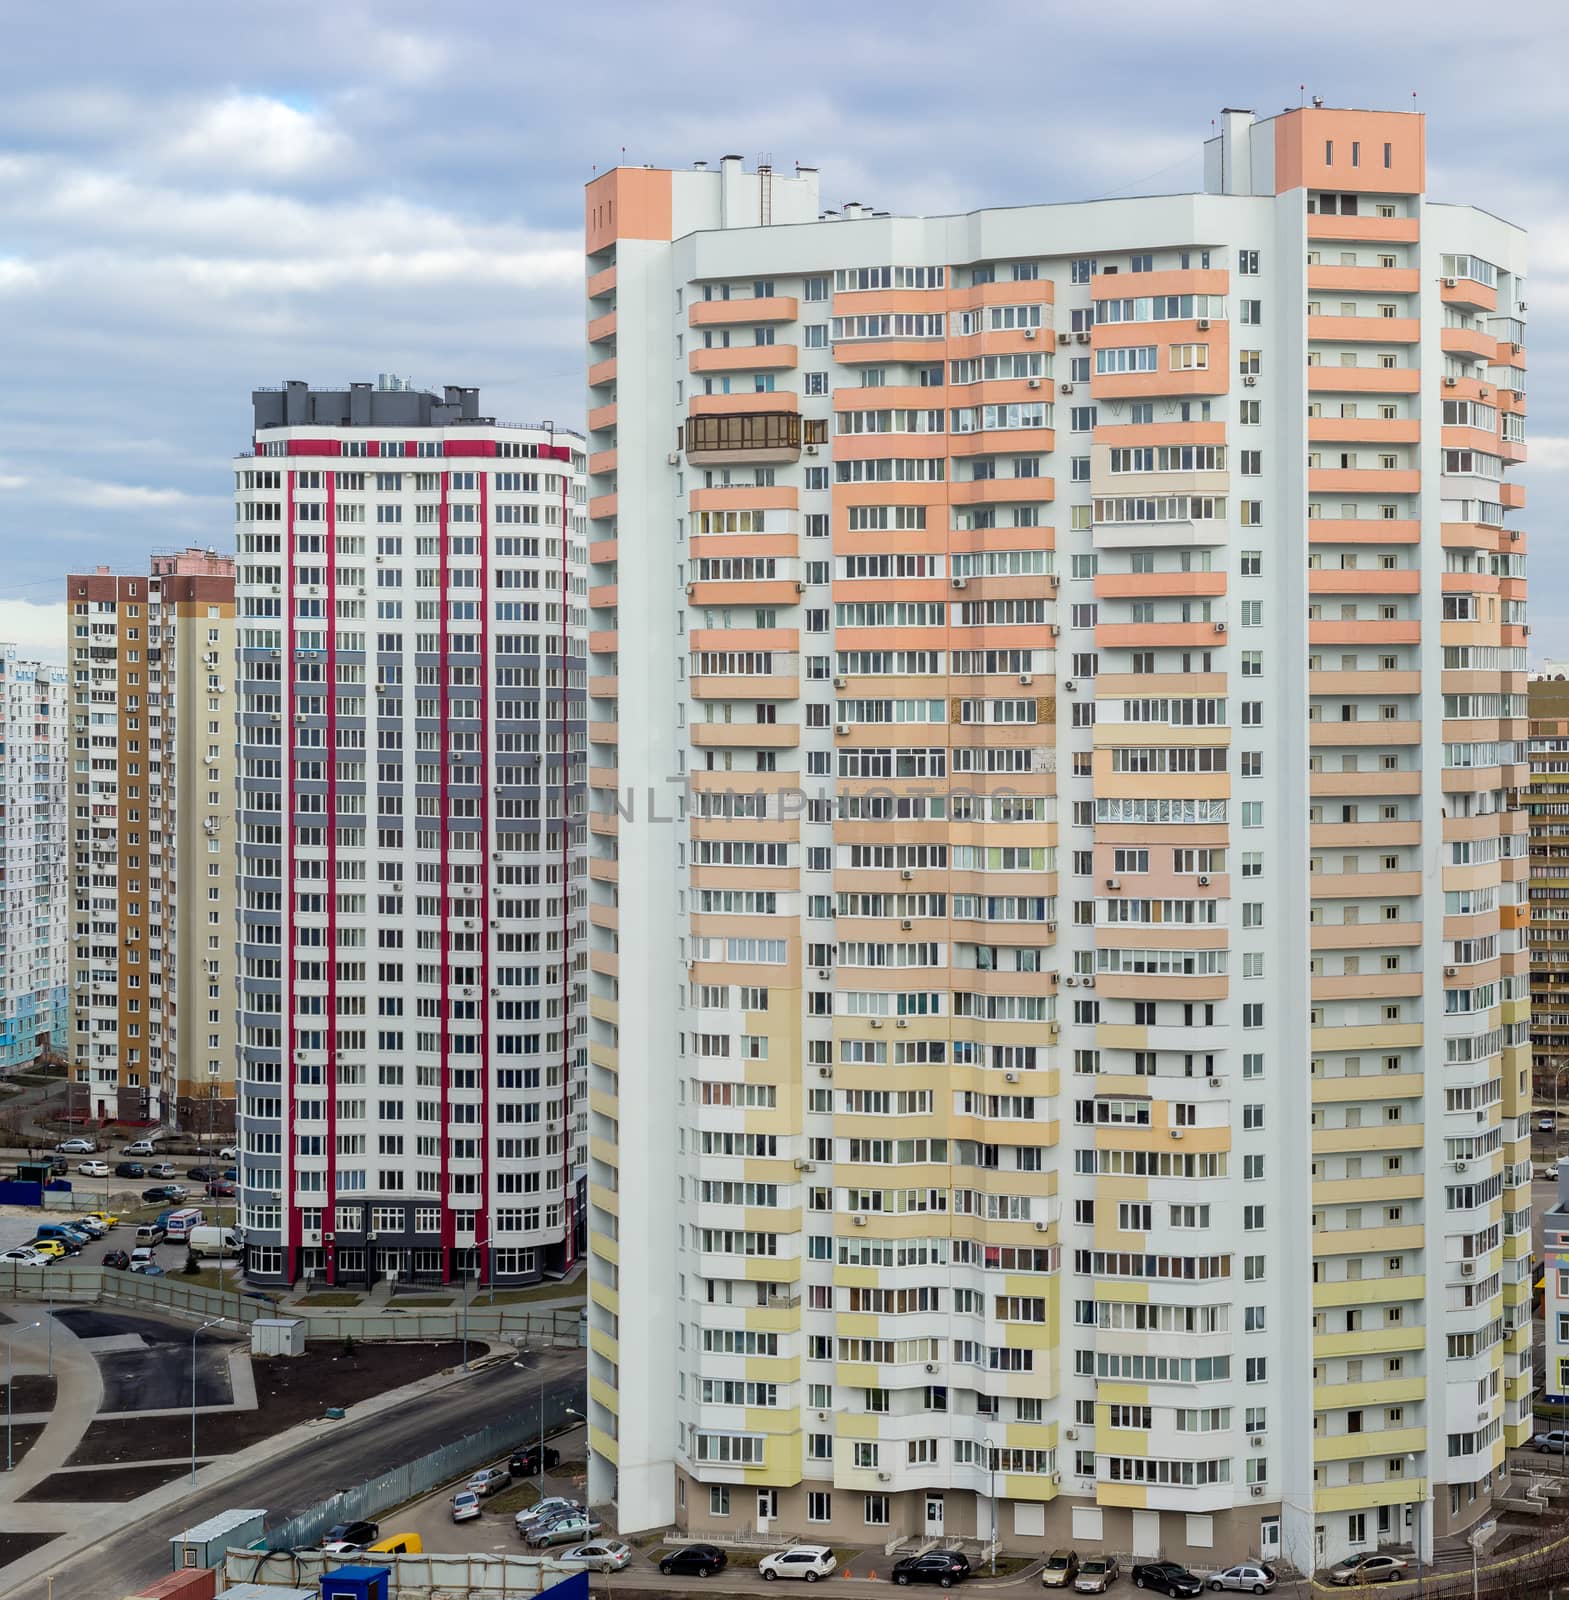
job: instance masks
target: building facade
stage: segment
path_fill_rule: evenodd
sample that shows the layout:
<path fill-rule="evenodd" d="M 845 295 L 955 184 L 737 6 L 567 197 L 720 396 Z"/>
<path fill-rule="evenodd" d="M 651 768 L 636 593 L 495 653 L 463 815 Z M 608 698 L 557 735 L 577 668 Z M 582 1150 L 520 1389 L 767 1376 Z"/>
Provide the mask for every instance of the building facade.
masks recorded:
<path fill-rule="evenodd" d="M 0 648 L 0 837 L 3 842 L 3 872 L 0 881 L 0 1069 L 27 1066 L 47 1051 L 64 1051 L 67 1035 L 66 675 L 64 670 L 21 658 L 16 646 Z"/>
<path fill-rule="evenodd" d="M 90 1119 L 165 1125 L 204 1135 L 232 1129 L 235 1103 L 235 953 L 233 558 L 209 550 L 189 548 L 153 557 L 147 575 L 119 576 L 106 568 L 68 577 L 68 668 L 71 702 L 71 858 L 74 887 L 70 985 L 73 1112 Z"/>
<path fill-rule="evenodd" d="M 1548 661 L 1528 682 L 1530 729 L 1529 853 L 1530 859 L 1530 931 L 1533 1073 L 1543 1108 L 1561 1105 L 1565 1078 L 1569 1076 L 1569 665 Z"/>
<path fill-rule="evenodd" d="M 263 1281 L 365 1282 L 380 1277 L 522 1283 L 574 1262 L 582 1219 L 586 801 L 584 464 L 581 437 L 480 416 L 477 390 L 418 391 L 388 379 L 331 392 L 296 383 L 254 394 L 255 450 L 235 462 L 239 579 L 242 1183 L 249 1275 Z"/>
<path fill-rule="evenodd" d="M 1524 779 L 1524 546 L 1509 469 L 1524 455 L 1524 236 L 1482 210 L 1427 199 L 1421 117 L 1312 107 L 1265 120 L 1230 110 L 1205 151 L 1205 193 L 904 218 L 857 204 L 820 214 L 814 171 L 616 169 L 586 191 L 591 590 L 590 1493 L 616 1501 L 621 1527 L 758 1528 L 836 1539 L 977 1534 L 1027 1548 L 1073 1543 L 1215 1563 L 1254 1552 L 1297 1564 L 1449 1532 L 1484 1516 L 1505 1446 L 1530 1430 L 1529 1105 L 1524 824 L 1508 797 Z"/>

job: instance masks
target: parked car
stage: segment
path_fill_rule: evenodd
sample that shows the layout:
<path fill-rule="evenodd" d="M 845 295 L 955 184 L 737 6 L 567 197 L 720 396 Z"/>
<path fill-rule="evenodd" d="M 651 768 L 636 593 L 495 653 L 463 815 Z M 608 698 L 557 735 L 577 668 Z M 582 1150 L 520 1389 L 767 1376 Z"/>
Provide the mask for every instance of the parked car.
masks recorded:
<path fill-rule="evenodd" d="M 219 1149 L 218 1156 L 220 1160 L 231 1161 L 238 1160 L 240 1152 L 237 1146 L 224 1146 Z"/>
<path fill-rule="evenodd" d="M 1212 1574 L 1208 1580 L 1208 1587 L 1213 1591 L 1230 1591 L 1262 1595 L 1274 1589 L 1277 1581 L 1274 1570 L 1261 1562 L 1245 1561 L 1220 1572 Z"/>
<path fill-rule="evenodd" d="M 510 1473 L 502 1467 L 483 1468 L 471 1475 L 465 1487 L 483 1498 L 495 1493 L 507 1487 L 511 1481 Z"/>
<path fill-rule="evenodd" d="M 1115 1556 L 1107 1554 L 1093 1554 L 1085 1557 L 1080 1564 L 1074 1584 L 1075 1592 L 1083 1594 L 1098 1594 L 1106 1592 L 1119 1576 L 1119 1566 Z"/>
<path fill-rule="evenodd" d="M 124 1250 L 115 1249 L 106 1251 L 102 1259 L 102 1266 L 119 1270 L 128 1270 L 131 1265 L 131 1258 Z"/>
<path fill-rule="evenodd" d="M 538 1442 L 530 1445 L 517 1447 L 512 1453 L 509 1465 L 510 1474 L 515 1479 L 538 1476 L 542 1470 L 549 1471 L 557 1467 L 560 1461 L 560 1451 L 547 1443 L 543 1451 L 543 1468 L 541 1464 L 541 1449 Z"/>
<path fill-rule="evenodd" d="M 137 1245 L 131 1253 L 130 1260 L 132 1267 L 148 1264 L 156 1260 L 154 1247 L 147 1245 Z"/>
<path fill-rule="evenodd" d="M 7 1262 L 15 1266 L 44 1266 L 50 1264 L 56 1257 L 51 1253 L 46 1253 L 40 1246 L 22 1245 L 5 1251 L 0 1256 L 0 1262 Z"/>
<path fill-rule="evenodd" d="M 456 1523 L 479 1518 L 482 1513 L 479 1495 L 466 1489 L 451 1496 L 451 1520 Z"/>
<path fill-rule="evenodd" d="M 164 1268 L 155 1262 L 145 1262 L 143 1263 L 133 1263 L 130 1269 L 131 1272 L 141 1275 L 154 1277 L 167 1275 Z"/>
<path fill-rule="evenodd" d="M 50 1158 L 52 1175 L 63 1176 L 68 1172 L 69 1166 L 64 1156 L 57 1154 Z"/>
<path fill-rule="evenodd" d="M 177 1169 L 168 1161 L 152 1162 L 148 1166 L 148 1175 L 156 1178 L 165 1179 L 177 1177 Z"/>
<path fill-rule="evenodd" d="M 218 1169 L 204 1166 L 196 1166 L 189 1169 L 187 1173 L 188 1180 L 194 1182 L 207 1182 L 219 1176 Z"/>
<path fill-rule="evenodd" d="M 150 1187 L 142 1192 L 142 1200 L 149 1202 L 177 1202 L 186 1198 L 187 1192 L 183 1187 L 177 1184 L 164 1184 Z"/>
<path fill-rule="evenodd" d="M 632 1560 L 631 1548 L 616 1539 L 605 1539 L 579 1545 L 556 1554 L 552 1559 L 557 1562 L 576 1564 L 593 1571 L 610 1572 L 623 1570 Z"/>
<path fill-rule="evenodd" d="M 581 1503 L 564 1497 L 552 1496 L 537 1501 L 533 1506 L 524 1508 L 515 1514 L 514 1521 L 520 1534 L 525 1532 L 529 1525 L 542 1520 L 550 1520 L 558 1516 L 583 1510 Z"/>
<path fill-rule="evenodd" d="M 379 1525 L 371 1521 L 360 1520 L 336 1524 L 328 1530 L 323 1540 L 322 1548 L 325 1553 L 342 1553 L 357 1550 L 379 1538 Z"/>
<path fill-rule="evenodd" d="M 1561 1454 L 1569 1452 L 1569 1430 L 1551 1430 L 1535 1434 L 1530 1439 L 1529 1448 L 1539 1451 Z"/>
<path fill-rule="evenodd" d="M 94 1154 L 97 1150 L 97 1145 L 92 1139 L 78 1136 L 65 1139 L 56 1144 L 55 1149 L 57 1153 L 68 1155 L 80 1154 L 85 1155 Z"/>
<path fill-rule="evenodd" d="M 95 1211 L 84 1214 L 85 1218 L 95 1220 L 103 1226 L 106 1230 L 114 1228 L 120 1220 L 117 1214 Z"/>
<path fill-rule="evenodd" d="M 91 1159 L 79 1163 L 77 1169 L 78 1173 L 92 1177 L 107 1177 L 109 1173 L 109 1166 L 104 1162 L 97 1159 Z"/>
<path fill-rule="evenodd" d="M 586 1511 L 575 1511 L 554 1519 L 543 1518 L 530 1525 L 524 1536 L 529 1545 L 540 1547 L 555 1544 L 571 1544 L 593 1537 L 602 1531 L 601 1523 Z"/>
<path fill-rule="evenodd" d="M 68 1254 L 65 1244 L 56 1239 L 36 1239 L 25 1246 L 19 1248 L 26 1249 L 45 1256 L 51 1261 L 62 1258 Z"/>
<path fill-rule="evenodd" d="M 1042 1587 L 1065 1588 L 1070 1586 L 1077 1575 L 1079 1563 L 1076 1551 L 1069 1549 L 1057 1549 L 1047 1557 L 1041 1576 Z"/>
<path fill-rule="evenodd" d="M 659 1572 L 667 1576 L 681 1574 L 705 1578 L 724 1569 L 728 1560 L 727 1552 L 721 1548 L 709 1545 L 697 1544 L 663 1552 L 658 1559 Z"/>
<path fill-rule="evenodd" d="M 1556 1130 L 1556 1118 L 1552 1115 L 1545 1115 L 1538 1118 L 1537 1129 L 1542 1132 L 1552 1132 Z"/>
<path fill-rule="evenodd" d="M 1134 1586 L 1141 1589 L 1148 1588 L 1167 1595 L 1181 1597 L 1185 1600 L 1203 1593 L 1203 1582 L 1180 1564 L 1169 1562 L 1135 1564 L 1130 1571 Z"/>
<path fill-rule="evenodd" d="M 122 1153 L 128 1156 L 151 1156 L 156 1154 L 156 1141 L 149 1138 L 142 1138 L 134 1141 L 125 1146 Z"/>
<path fill-rule="evenodd" d="M 146 1169 L 143 1164 L 133 1161 L 122 1161 L 115 1166 L 113 1175 L 121 1178 L 140 1179 L 146 1177 Z"/>
<path fill-rule="evenodd" d="M 226 1198 L 235 1196 L 236 1190 L 234 1182 L 226 1179 L 214 1179 L 208 1181 L 205 1187 L 205 1192 L 209 1197 L 218 1198 Z"/>
<path fill-rule="evenodd" d="M 96 1215 L 90 1213 L 69 1219 L 68 1225 L 94 1239 L 103 1238 L 109 1231 L 107 1227 Z"/>
<path fill-rule="evenodd" d="M 764 1557 L 758 1564 L 758 1570 L 765 1579 L 771 1581 L 780 1578 L 797 1578 L 812 1583 L 831 1575 L 837 1565 L 837 1558 L 830 1547 L 813 1545 L 796 1545 Z"/>
<path fill-rule="evenodd" d="M 1400 1579 L 1408 1568 L 1409 1563 L 1402 1557 L 1375 1552 L 1365 1552 L 1350 1557 L 1331 1568 L 1328 1573 L 1329 1582 L 1336 1585 L 1361 1585 Z"/>
<path fill-rule="evenodd" d="M 970 1562 L 960 1551 L 934 1550 L 922 1554 L 905 1557 L 894 1564 L 891 1574 L 895 1584 L 934 1583 L 944 1588 L 949 1588 L 970 1576 Z"/>

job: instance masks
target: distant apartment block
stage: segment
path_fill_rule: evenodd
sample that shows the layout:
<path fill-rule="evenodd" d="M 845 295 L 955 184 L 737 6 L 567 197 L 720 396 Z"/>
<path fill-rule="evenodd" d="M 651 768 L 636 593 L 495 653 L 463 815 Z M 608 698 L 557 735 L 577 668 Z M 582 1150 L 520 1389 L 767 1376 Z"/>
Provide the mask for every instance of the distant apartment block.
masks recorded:
<path fill-rule="evenodd" d="M 209 1133 L 233 1128 L 235 1089 L 236 858 L 235 837 L 234 563 L 231 557 L 190 548 L 152 557 L 146 575 L 117 575 L 105 568 L 67 578 L 71 761 L 71 1057 L 77 1114 Z"/>
<path fill-rule="evenodd" d="M 1525 236 L 1484 209 L 1428 197 L 1422 117 L 1312 106 L 1266 119 L 1228 110 L 1205 150 L 1205 192 L 919 216 L 820 206 L 814 170 L 616 169 L 586 189 L 590 573 L 589 1441 L 592 1498 L 615 1500 L 623 1532 L 674 1521 L 695 1536 L 745 1528 L 845 1540 L 991 1538 L 1030 1550 L 1077 1543 L 1216 1566 L 1253 1552 L 1309 1567 L 1352 1551 L 1455 1534 L 1486 1516 L 1506 1448 L 1531 1431 L 1530 1025 L 1527 971 L 1525 530 Z M 686 799 L 675 823 L 646 810 L 676 783 Z"/>
<path fill-rule="evenodd" d="M 424 392 L 387 379 L 328 391 L 297 383 L 254 393 L 254 448 L 235 461 L 239 612 L 242 1181 L 248 1274 L 263 1282 L 367 1283 L 381 1278 L 525 1284 L 578 1260 L 584 1223 L 587 909 L 586 555 L 581 436 L 481 416 L 477 389 Z"/>
<path fill-rule="evenodd" d="M 66 679 L 65 670 L 22 659 L 16 645 L 0 646 L 0 1069 L 30 1065 L 44 1050 L 64 1051 L 67 1032 Z"/>
<path fill-rule="evenodd" d="M 1529 818 L 1530 929 L 1533 1071 L 1544 1107 L 1561 1100 L 1569 1072 L 1569 664 L 1550 662 L 1530 677 L 1528 688 L 1530 726 L 1530 786 L 1526 801 Z"/>

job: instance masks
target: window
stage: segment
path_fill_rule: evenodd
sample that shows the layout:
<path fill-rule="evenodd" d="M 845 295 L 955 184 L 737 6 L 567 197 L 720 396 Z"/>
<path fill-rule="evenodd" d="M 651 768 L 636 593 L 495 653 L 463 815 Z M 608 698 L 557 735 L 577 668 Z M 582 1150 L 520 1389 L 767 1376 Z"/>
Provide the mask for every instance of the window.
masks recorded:
<path fill-rule="evenodd" d="M 710 1515 L 717 1517 L 728 1517 L 730 1513 L 729 1486 L 721 1484 L 710 1485 Z"/>
<path fill-rule="evenodd" d="M 831 1493 L 824 1491 L 809 1491 L 807 1498 L 807 1521 L 813 1523 L 825 1523 L 831 1521 Z"/>
<path fill-rule="evenodd" d="M 1238 253 L 1238 275 L 1256 275 L 1260 272 L 1259 261 L 1259 254 L 1258 250 L 1241 249 Z"/>

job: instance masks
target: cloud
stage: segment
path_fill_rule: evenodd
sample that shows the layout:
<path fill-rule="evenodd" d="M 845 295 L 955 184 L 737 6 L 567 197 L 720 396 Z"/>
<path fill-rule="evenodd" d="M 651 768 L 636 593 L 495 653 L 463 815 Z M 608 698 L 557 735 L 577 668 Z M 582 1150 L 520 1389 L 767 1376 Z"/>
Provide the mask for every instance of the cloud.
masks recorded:
<path fill-rule="evenodd" d="M 16 644 L 22 656 L 61 666 L 65 665 L 68 613 L 64 602 L 38 602 L 17 598 L 0 598 L 0 642 Z"/>
<path fill-rule="evenodd" d="M 321 176 L 329 167 L 340 167 L 354 159 L 350 140 L 318 114 L 274 98 L 252 94 L 231 93 L 218 100 L 196 107 L 177 121 L 169 137 L 149 147 L 152 160 L 179 167 L 273 178 Z"/>

